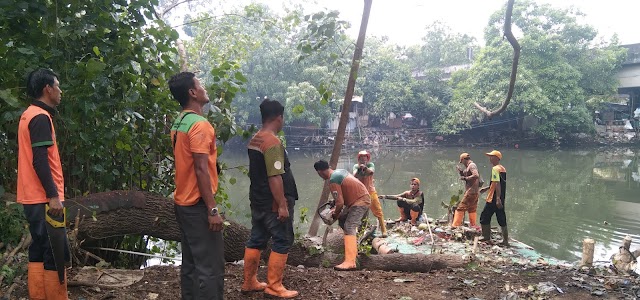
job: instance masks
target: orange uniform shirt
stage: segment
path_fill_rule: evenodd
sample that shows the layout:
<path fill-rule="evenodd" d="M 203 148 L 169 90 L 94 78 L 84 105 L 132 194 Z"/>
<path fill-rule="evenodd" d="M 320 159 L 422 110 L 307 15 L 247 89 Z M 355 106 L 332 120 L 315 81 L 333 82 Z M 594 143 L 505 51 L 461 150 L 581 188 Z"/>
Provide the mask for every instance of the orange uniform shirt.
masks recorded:
<path fill-rule="evenodd" d="M 40 181 L 33 166 L 33 154 L 32 147 L 37 146 L 47 146 L 47 154 L 53 180 L 58 192 L 58 197 L 62 202 L 64 199 L 64 180 L 54 127 L 51 116 L 46 110 L 34 105 L 30 105 L 22 114 L 19 122 L 18 135 L 18 169 L 17 192 L 17 202 L 23 204 L 37 204 L 49 202 L 45 190 Z M 52 136 L 50 141 L 45 142 L 40 145 L 35 145 L 31 142 L 31 138 L 29 128 L 29 124 L 33 118 L 42 114 L 46 115 L 51 123 Z"/>
<path fill-rule="evenodd" d="M 211 182 L 212 193 L 216 193 L 218 188 L 218 176 L 216 167 L 217 151 L 214 128 L 208 121 L 208 120 L 192 111 L 183 111 L 176 121 L 173 125 L 171 131 L 171 137 L 174 144 L 175 183 L 176 187 L 174 198 L 176 204 L 182 206 L 188 206 L 195 205 L 201 197 L 194 166 L 193 153 L 208 154 L 208 169 Z"/>
<path fill-rule="evenodd" d="M 344 204 L 346 207 L 357 206 L 369 206 L 371 203 L 371 199 L 369 195 L 369 192 L 363 183 L 346 170 L 342 169 L 337 169 L 331 174 L 329 187 L 331 191 L 341 194 L 344 200 Z"/>

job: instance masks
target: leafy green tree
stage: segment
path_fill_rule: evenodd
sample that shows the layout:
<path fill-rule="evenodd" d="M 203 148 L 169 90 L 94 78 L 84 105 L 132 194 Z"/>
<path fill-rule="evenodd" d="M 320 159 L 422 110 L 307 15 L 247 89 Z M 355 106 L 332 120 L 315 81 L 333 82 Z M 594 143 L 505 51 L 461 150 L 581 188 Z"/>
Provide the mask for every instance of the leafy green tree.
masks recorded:
<path fill-rule="evenodd" d="M 625 51 L 618 46 L 615 39 L 608 43 L 595 43 L 596 31 L 592 26 L 579 23 L 577 19 L 582 14 L 574 9 L 558 9 L 546 4 L 540 4 L 530 1 L 519 1 L 514 5 L 513 23 L 524 35 L 518 38 L 522 49 L 513 101 L 506 111 L 512 116 L 521 117 L 528 115 L 537 117 L 540 123 L 532 129 L 536 136 L 548 139 L 556 139 L 566 134 L 593 131 L 592 106 L 616 94 L 615 74 L 625 57 Z M 486 44 L 470 70 L 456 73 L 453 78 L 454 96 L 446 111 L 437 122 L 438 130 L 444 133 L 454 133 L 482 120 L 483 115 L 472 106 L 474 100 L 486 107 L 499 106 L 505 97 L 509 81 L 512 51 L 508 43 L 502 41 L 502 10 L 493 14 L 485 31 Z"/>
<path fill-rule="evenodd" d="M 56 3 L 48 1 L 18 1 L 1 3 L 0 27 L 4 33 L 0 38 L 0 108 L 1 126 L 0 147 L 4 154 L 0 160 L 0 186 L 9 191 L 15 190 L 15 180 L 17 151 L 16 138 L 18 117 L 29 101 L 24 95 L 24 75 L 38 67 L 49 67 L 59 73 L 63 96 L 62 104 L 58 107 L 60 114 L 55 120 L 68 197 L 94 192 L 117 189 L 138 189 L 155 191 L 166 195 L 172 191 L 171 147 L 167 130 L 180 107 L 170 96 L 166 83 L 170 75 L 178 72 L 176 44 L 178 33 L 160 19 L 156 10 L 157 1 L 122 1 L 92 0 L 88 1 L 68 1 L 64 9 L 56 9 Z M 244 92 L 242 86 L 247 79 L 238 71 L 239 65 L 227 59 L 209 69 L 211 97 L 216 106 L 210 117 L 215 124 L 218 137 L 224 143 L 232 136 L 245 133 L 235 125 L 230 103 L 237 93 Z"/>
<path fill-rule="evenodd" d="M 415 96 L 411 88 L 411 71 L 406 63 L 403 62 L 398 56 L 399 49 L 394 45 L 390 45 L 386 38 L 377 38 L 373 37 L 368 39 L 363 55 L 361 80 L 361 88 L 364 104 L 369 107 L 369 113 L 372 117 L 383 118 L 387 116 L 390 112 L 396 113 L 400 113 L 408 107 L 404 104 Z"/>
<path fill-rule="evenodd" d="M 321 103 L 321 95 L 311 83 L 307 82 L 302 82 L 294 86 L 289 86 L 285 95 L 285 110 L 286 120 L 288 124 L 303 125 L 313 125 L 318 127 L 322 127 L 324 122 L 328 121 L 333 116 L 330 105 Z"/>
<path fill-rule="evenodd" d="M 369 112 L 372 117 L 380 119 L 385 117 L 392 113 L 398 114 L 409 111 L 413 116 L 431 123 L 441 112 L 451 96 L 451 90 L 447 83 L 442 80 L 442 72 L 440 68 L 434 68 L 419 71 L 421 75 L 420 81 L 415 79 L 411 67 L 413 53 L 411 48 L 407 49 L 395 45 L 389 44 L 385 38 L 371 38 L 368 42 L 362 64 L 361 90 L 364 96 L 364 103 L 370 108 Z"/>
<path fill-rule="evenodd" d="M 173 44 L 178 33 L 154 18 L 154 1 L 121 1 L 95 0 L 91 1 L 68 1 L 64 9 L 56 9 L 57 3 L 48 1 L 24 1 L 2 2 L 0 21 L 3 33 L 0 43 L 1 67 L 1 88 L 4 92 L 3 100 L 11 106 L 2 106 L 2 114 L 8 122 L 3 122 L 3 131 L 10 134 L 2 144 L 9 153 L 16 153 L 15 136 L 18 115 L 27 105 L 28 101 L 24 96 L 24 75 L 38 67 L 50 67 L 59 73 L 64 93 L 59 116 L 56 120 L 58 136 L 69 196 L 90 192 L 124 188 L 159 189 L 166 177 L 158 172 L 158 164 L 165 158 L 169 145 L 166 138 L 164 117 L 176 108 L 164 87 L 168 75 L 176 70 L 173 60 L 175 52 Z M 16 164 L 14 155 L 3 155 L 3 185 L 14 189 Z"/>
<path fill-rule="evenodd" d="M 342 80 L 337 74 L 348 74 L 348 66 L 343 60 L 350 45 L 344 34 L 345 22 L 339 20 L 337 12 L 326 12 L 322 11 L 305 15 L 300 7 L 285 8 L 285 15 L 277 15 L 266 6 L 253 4 L 242 8 L 238 8 L 227 14 L 215 17 L 208 13 L 192 18 L 203 21 L 191 24 L 188 31 L 193 35 L 193 40 L 187 43 L 188 52 L 193 55 L 190 59 L 196 68 L 202 70 L 207 74 L 207 70 L 230 58 L 238 64 L 243 75 L 247 78 L 246 91 L 238 95 L 233 104 L 233 109 L 238 123 L 260 124 L 258 105 L 265 96 L 294 105 L 286 109 L 293 114 L 287 116 L 287 123 L 301 120 L 300 114 L 321 117 L 309 122 L 318 125 L 330 109 L 326 104 L 336 90 L 343 89 L 346 79 Z M 310 94 L 314 89 L 318 96 Z"/>
<path fill-rule="evenodd" d="M 407 52 L 408 61 L 412 69 L 421 71 L 457 65 L 470 64 L 472 61 L 472 56 L 479 48 L 476 44 L 475 38 L 465 34 L 454 33 L 450 27 L 444 23 L 437 21 L 426 27 L 427 32 L 422 39 L 422 45 L 410 47 Z"/>

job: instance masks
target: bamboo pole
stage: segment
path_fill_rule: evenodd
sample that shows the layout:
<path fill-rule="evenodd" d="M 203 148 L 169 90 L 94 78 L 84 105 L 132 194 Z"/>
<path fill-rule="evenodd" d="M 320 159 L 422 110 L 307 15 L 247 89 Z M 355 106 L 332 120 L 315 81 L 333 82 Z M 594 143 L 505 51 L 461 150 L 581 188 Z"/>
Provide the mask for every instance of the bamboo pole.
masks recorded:
<path fill-rule="evenodd" d="M 592 239 L 588 238 L 583 240 L 583 248 L 581 266 L 592 266 L 593 262 L 595 243 L 596 242 Z"/>
<path fill-rule="evenodd" d="M 349 113 L 352 100 L 360 62 L 362 55 L 366 33 L 372 2 L 372 0 L 364 0 L 364 6 L 361 24 L 359 34 L 357 40 L 346 90 L 339 123 L 329 164 L 332 169 L 336 168 L 345 136 L 345 131 L 349 118 Z M 312 236 L 316 236 L 320 225 L 320 219 L 318 214 L 314 214 L 313 219 L 308 231 L 308 235 Z M 318 208 L 327 201 L 329 193 L 328 181 L 325 181 L 321 197 L 318 203 L 317 208 Z"/>

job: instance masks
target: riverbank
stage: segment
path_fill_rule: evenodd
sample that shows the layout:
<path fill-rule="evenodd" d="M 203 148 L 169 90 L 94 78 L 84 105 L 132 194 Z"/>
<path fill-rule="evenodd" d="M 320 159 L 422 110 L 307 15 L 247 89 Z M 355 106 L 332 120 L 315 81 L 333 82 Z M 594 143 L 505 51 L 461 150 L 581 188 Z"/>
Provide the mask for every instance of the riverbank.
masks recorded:
<path fill-rule="evenodd" d="M 551 140 L 541 138 L 530 132 L 520 132 L 512 129 L 488 130 L 483 128 L 467 130 L 457 134 L 446 135 L 438 134 L 427 128 L 398 128 L 364 127 L 355 129 L 346 133 L 343 147 L 371 148 L 382 147 L 464 147 L 468 148 L 485 147 L 493 147 L 507 149 L 519 148 L 528 149 L 554 149 L 583 147 L 592 148 L 610 148 L 640 146 L 640 138 L 636 137 L 635 132 L 611 131 L 590 134 L 584 133 L 577 133 Z M 336 134 L 335 130 L 315 128 L 293 127 L 285 127 L 284 131 L 288 148 L 308 149 L 327 148 L 333 147 Z M 224 145 L 229 148 L 245 148 L 248 141 L 237 136 Z"/>
<path fill-rule="evenodd" d="M 630 277 L 616 277 L 602 269 L 590 271 L 551 266 L 525 267 L 514 265 L 496 265 L 488 264 L 473 265 L 464 269 L 451 269 L 435 271 L 428 273 L 411 273 L 363 270 L 348 272 L 339 272 L 329 268 L 301 268 L 288 266 L 285 274 L 284 285 L 300 292 L 298 299 L 468 299 L 473 298 L 484 299 L 631 299 L 636 295 L 640 296 L 637 279 Z M 135 283 L 129 286 L 113 288 L 88 284 L 69 287 L 69 299 L 99 300 L 106 299 L 124 300 L 157 299 L 180 299 L 179 266 L 154 266 L 145 269 L 143 277 Z M 263 295 L 259 293 L 247 296 L 240 293 L 243 275 L 243 268 L 240 264 L 227 263 L 225 273 L 225 299 L 231 300 L 242 299 L 262 299 Z M 26 279 L 21 279 L 17 288 L 12 294 L 11 299 L 28 299 Z M 260 266 L 259 279 L 266 279 L 266 266 Z M 104 268 L 102 277 L 110 277 L 110 270 Z M 72 278 L 79 269 L 72 269 L 70 273 Z"/>

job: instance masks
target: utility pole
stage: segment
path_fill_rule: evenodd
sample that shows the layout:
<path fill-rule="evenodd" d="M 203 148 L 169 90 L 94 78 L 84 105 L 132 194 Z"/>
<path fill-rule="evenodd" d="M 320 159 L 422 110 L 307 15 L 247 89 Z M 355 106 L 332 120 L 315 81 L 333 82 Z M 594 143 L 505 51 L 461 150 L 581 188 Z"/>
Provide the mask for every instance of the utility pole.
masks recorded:
<path fill-rule="evenodd" d="M 361 24 L 359 34 L 357 39 L 349 77 L 339 123 L 329 164 L 332 169 L 336 169 L 345 135 L 345 131 L 349 118 L 349 114 L 359 67 L 362 55 L 366 33 L 372 2 L 372 0 L 364 0 L 364 6 Z M 316 236 L 320 225 L 320 219 L 314 210 L 314 216 L 312 222 L 308 231 L 308 235 L 312 236 Z M 325 181 L 324 187 L 318 204 L 318 208 L 327 201 L 329 193 L 328 181 Z"/>

